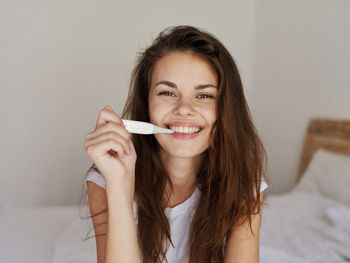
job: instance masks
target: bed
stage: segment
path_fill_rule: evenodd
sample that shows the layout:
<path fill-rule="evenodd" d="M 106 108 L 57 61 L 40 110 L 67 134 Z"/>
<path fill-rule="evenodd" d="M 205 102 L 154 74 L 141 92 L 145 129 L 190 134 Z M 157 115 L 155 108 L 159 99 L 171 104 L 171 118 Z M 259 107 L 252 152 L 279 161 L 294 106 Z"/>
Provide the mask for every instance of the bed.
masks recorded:
<path fill-rule="evenodd" d="M 265 200 L 265 205 L 263 210 L 260 241 L 260 262 L 265 263 L 283 262 L 288 263 L 331 263 L 350 262 L 350 121 L 323 119 L 313 119 L 310 123 L 305 136 L 302 154 L 300 160 L 298 180 L 292 191 L 281 195 L 269 195 Z"/>
<path fill-rule="evenodd" d="M 52 262 L 55 247 L 55 243 L 69 225 L 77 219 L 78 215 L 78 211 L 76 206 L 34 206 L 20 207 L 4 206 L 0 208 L 0 263 L 18 263 L 22 262 L 31 263 L 45 263 Z"/>
<path fill-rule="evenodd" d="M 300 163 L 298 180 L 292 191 L 279 195 L 268 195 L 265 199 L 265 205 L 263 210 L 260 241 L 260 263 L 337 263 L 350 262 L 350 121 L 315 119 L 310 122 L 306 133 Z M 87 215 L 88 207 L 68 206 L 51 206 L 47 207 L 0 207 L 0 230 L 2 234 L 0 241 L 0 262 L 59 263 L 96 263 L 95 238 L 85 239 L 94 235 L 93 226 L 91 220 L 80 219 L 80 216 Z"/>

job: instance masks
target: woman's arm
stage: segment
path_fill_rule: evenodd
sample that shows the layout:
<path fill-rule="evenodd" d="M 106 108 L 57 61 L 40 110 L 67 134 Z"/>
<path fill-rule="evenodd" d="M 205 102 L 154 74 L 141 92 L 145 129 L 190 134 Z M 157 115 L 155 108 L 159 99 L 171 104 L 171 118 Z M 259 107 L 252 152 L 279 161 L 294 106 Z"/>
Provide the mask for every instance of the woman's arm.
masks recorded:
<path fill-rule="evenodd" d="M 108 209 L 108 225 L 106 249 L 106 263 L 127 262 L 141 262 L 139 253 L 137 237 L 136 226 L 134 221 L 133 210 L 132 206 L 121 192 L 117 185 L 107 181 L 106 186 Z"/>
<path fill-rule="evenodd" d="M 86 181 L 91 215 L 99 214 L 99 215 L 92 217 L 96 238 L 97 263 L 114 262 L 140 262 L 140 258 L 138 252 L 138 248 L 135 223 L 134 225 L 133 211 L 129 209 L 128 205 L 125 206 L 126 202 L 114 202 L 114 200 L 122 200 L 120 196 L 113 194 L 114 189 L 111 189 L 109 195 L 107 195 L 105 190 L 96 184 L 90 181 Z M 99 213 L 107 208 L 107 203 L 110 208 L 108 212 Z"/>
<path fill-rule="evenodd" d="M 94 217 L 92 217 L 96 239 L 97 263 L 104 263 L 105 261 L 106 246 L 107 224 L 107 220 L 108 212 L 100 213 L 107 208 L 107 199 L 106 192 L 103 188 L 91 181 L 87 181 L 86 183 L 90 210 L 90 214 Z"/>
<path fill-rule="evenodd" d="M 120 117 L 115 113 L 111 107 L 107 106 L 100 112 L 97 121 L 96 128 L 85 136 L 84 148 L 98 170 L 104 177 L 106 184 L 106 197 L 108 210 L 107 217 L 107 234 L 105 244 L 105 259 L 103 263 L 128 262 L 140 262 L 136 230 L 133 214 L 134 184 L 135 186 L 135 166 L 137 155 L 130 136 L 123 123 Z M 103 247 L 99 250 L 103 251 Z"/>
<path fill-rule="evenodd" d="M 261 219 L 261 208 L 260 213 L 252 216 L 252 227 L 253 233 L 252 233 L 249 225 L 249 221 L 247 221 L 243 224 L 237 226 L 228 239 L 226 245 L 224 262 L 227 263 L 239 262 L 252 263 L 259 263 L 259 242 Z M 263 193 L 261 193 L 260 196 L 261 204 L 263 199 Z"/>

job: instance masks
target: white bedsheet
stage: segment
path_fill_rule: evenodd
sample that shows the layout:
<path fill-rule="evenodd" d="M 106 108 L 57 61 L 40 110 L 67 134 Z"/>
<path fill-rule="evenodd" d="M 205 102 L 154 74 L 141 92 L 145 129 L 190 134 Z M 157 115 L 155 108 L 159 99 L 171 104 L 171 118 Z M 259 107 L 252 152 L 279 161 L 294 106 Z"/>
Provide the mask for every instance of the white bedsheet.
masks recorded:
<path fill-rule="evenodd" d="M 340 263 L 349 262 L 344 258 L 350 258 L 350 233 L 344 228 L 349 226 L 343 222 L 344 216 L 338 221 L 334 212 L 338 208 L 344 211 L 344 206 L 337 201 L 317 195 L 294 191 L 283 195 L 273 195 L 266 198 L 266 204 L 263 210 L 260 247 L 260 263 Z M 80 220 L 78 207 L 49 207 L 20 207 L 0 208 L 0 230 L 2 234 L 0 240 L 0 262 L 9 263 L 25 262 L 32 263 L 96 263 L 95 239 L 91 238 L 86 241 L 82 241 L 90 229 L 89 237 L 94 235 L 91 220 Z"/>
<path fill-rule="evenodd" d="M 29 206 L 27 207 L 0 207 L 0 263 L 48 263 L 52 261 L 55 241 L 58 237 L 77 216 L 79 212 L 78 207 L 72 206 Z"/>
<path fill-rule="evenodd" d="M 87 219 L 82 220 L 78 218 L 70 223 L 57 239 L 55 243 L 55 247 L 53 255 L 52 263 L 97 263 L 96 247 L 95 238 L 86 239 L 86 237 L 90 237 L 95 235 L 91 219 L 85 220 Z"/>
<path fill-rule="evenodd" d="M 327 210 L 345 206 L 336 201 L 322 196 L 295 191 L 282 195 L 274 195 L 266 197 L 266 205 L 263 210 L 261 233 L 260 252 L 260 263 L 340 263 L 349 262 L 344 258 L 350 258 L 350 234 L 343 229 L 327 216 Z M 81 240 L 92 227 L 91 221 L 87 221 L 75 220 L 69 225 L 56 241 L 54 257 L 53 263 L 81 263 L 86 262 L 91 263 L 96 262 L 95 240 L 93 239 L 83 242 Z M 90 236 L 95 233 L 91 232 Z"/>
<path fill-rule="evenodd" d="M 294 191 L 283 195 L 275 195 L 269 196 L 265 199 L 266 204 L 263 210 L 260 245 L 260 255 L 261 263 L 278 263 L 282 262 L 291 263 L 337 263 L 350 262 L 350 234 L 345 231 L 341 225 L 337 225 L 335 221 L 330 219 L 326 211 L 339 207 L 344 207 L 344 205 L 335 200 L 318 195 L 298 191 Z"/>

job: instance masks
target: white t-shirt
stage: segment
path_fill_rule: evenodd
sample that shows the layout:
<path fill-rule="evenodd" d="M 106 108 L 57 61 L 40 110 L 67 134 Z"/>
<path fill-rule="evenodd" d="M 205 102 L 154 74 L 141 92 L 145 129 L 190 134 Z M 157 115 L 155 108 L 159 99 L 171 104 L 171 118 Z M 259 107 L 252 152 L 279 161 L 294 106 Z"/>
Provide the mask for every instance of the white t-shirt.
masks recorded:
<path fill-rule="evenodd" d="M 169 221 L 171 233 L 171 237 L 174 247 L 170 244 L 166 254 L 166 257 L 169 263 L 183 263 L 188 262 L 188 247 L 190 227 L 190 223 L 194 214 L 196 206 L 200 196 L 200 191 L 197 187 L 192 195 L 187 199 L 183 202 L 173 208 L 167 207 L 165 211 Z M 86 181 L 91 181 L 95 183 L 105 189 L 105 181 L 103 176 L 95 169 L 91 169 L 88 174 L 85 183 L 86 187 Z M 137 208 L 135 200 L 133 203 L 133 208 L 135 224 L 137 225 Z M 268 187 L 264 180 L 261 183 L 260 193 Z"/>

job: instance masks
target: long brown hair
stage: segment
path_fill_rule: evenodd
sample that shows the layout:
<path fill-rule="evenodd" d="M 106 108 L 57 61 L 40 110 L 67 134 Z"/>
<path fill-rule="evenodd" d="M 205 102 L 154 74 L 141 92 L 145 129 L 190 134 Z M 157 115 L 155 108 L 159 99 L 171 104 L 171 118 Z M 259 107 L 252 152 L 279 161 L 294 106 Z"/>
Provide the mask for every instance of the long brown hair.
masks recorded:
<path fill-rule="evenodd" d="M 238 70 L 231 55 L 221 42 L 209 33 L 191 26 L 178 26 L 168 28 L 161 32 L 153 42 L 151 46 L 138 54 L 137 64 L 132 73 L 128 98 L 122 114 L 125 118 L 149 122 L 148 99 L 152 73 L 157 61 L 171 52 L 178 51 L 191 51 L 207 61 L 217 73 L 218 91 L 216 105 L 217 119 L 211 132 L 209 147 L 203 155 L 201 167 L 197 175 L 198 187 L 201 193 L 190 227 L 189 262 L 193 263 L 214 262 L 223 262 L 226 238 L 231 234 L 237 224 L 248 221 L 251 227 L 251 216 L 260 212 L 260 189 L 261 179 L 265 177 L 266 159 L 265 151 L 254 126 L 244 94 L 242 84 Z M 135 199 L 138 210 L 137 214 L 138 224 L 137 232 L 139 244 L 142 252 L 143 261 L 148 263 L 161 262 L 165 259 L 166 251 L 171 242 L 169 221 L 165 213 L 166 202 L 164 198 L 165 187 L 168 182 L 171 187 L 171 182 L 159 155 L 159 146 L 154 136 L 146 136 L 133 134 L 132 138 L 137 154 L 135 177 Z"/>

